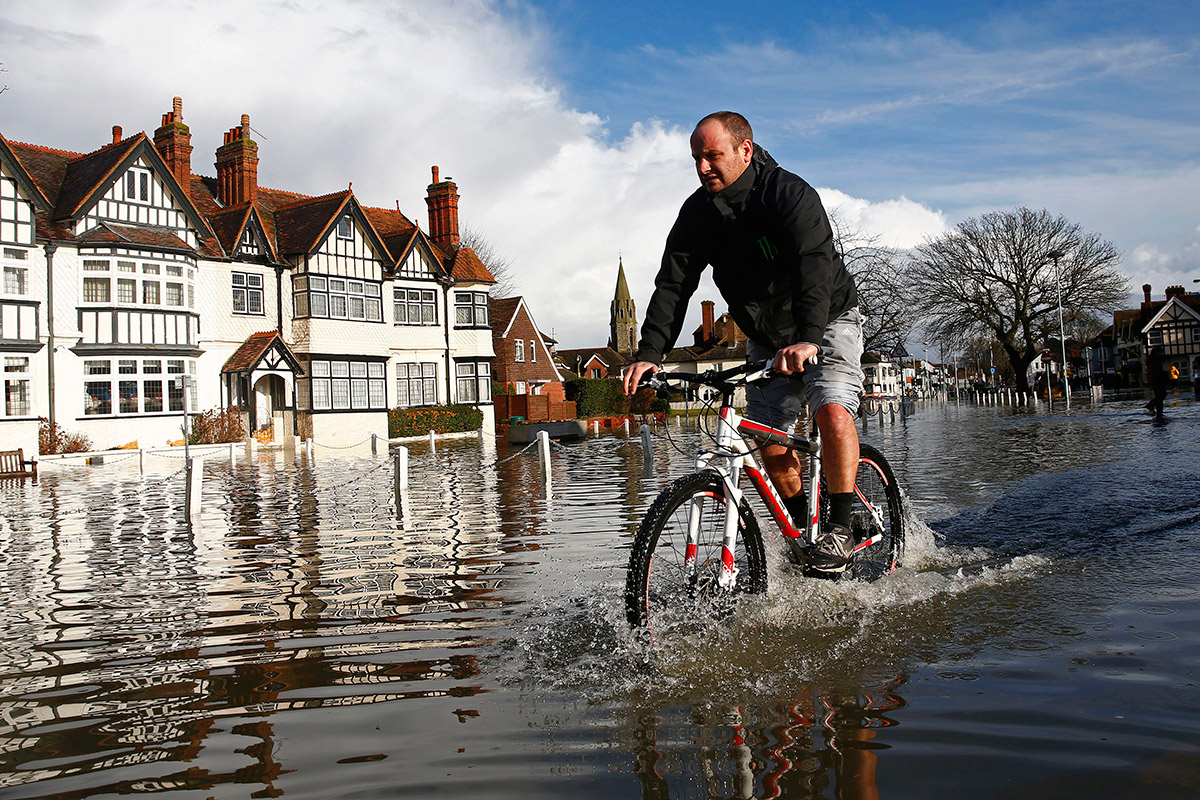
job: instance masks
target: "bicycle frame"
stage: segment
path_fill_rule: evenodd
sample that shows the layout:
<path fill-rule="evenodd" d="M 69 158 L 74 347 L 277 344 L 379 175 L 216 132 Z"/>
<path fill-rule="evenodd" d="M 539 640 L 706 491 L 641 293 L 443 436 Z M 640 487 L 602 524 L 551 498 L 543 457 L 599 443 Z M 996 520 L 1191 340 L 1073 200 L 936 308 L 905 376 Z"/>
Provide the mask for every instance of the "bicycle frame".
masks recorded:
<path fill-rule="evenodd" d="M 732 590 L 736 583 L 738 571 L 734 559 L 740 508 L 744 493 L 740 485 L 741 474 L 745 474 L 769 511 L 782 535 L 793 545 L 811 546 L 815 541 L 821 524 L 821 482 L 815 478 L 821 474 L 821 447 L 819 431 L 814 422 L 810 439 L 743 418 L 733 407 L 733 389 L 730 385 L 723 390 L 714 450 L 701 452 L 696 461 L 696 469 L 714 471 L 720 475 L 725 488 L 725 510 L 722 550 L 722 570 L 717 582 L 723 589 Z M 809 515 L 799 525 L 793 520 L 772 482 L 754 455 L 746 440 L 782 445 L 807 454 L 809 493 Z M 696 498 L 689 510 L 685 562 L 686 568 L 694 568 L 699 535 L 701 498 Z M 873 506 L 856 485 L 854 490 L 874 520 L 877 532 L 855 546 L 855 553 L 881 541 L 884 524 L 880 509 Z M 755 374 L 746 377 L 747 383 L 756 379 Z"/>
<path fill-rule="evenodd" d="M 808 453 L 808 475 L 818 475 L 821 466 L 819 434 L 814 426 L 812 439 L 804 439 L 741 417 L 732 406 L 731 398 L 725 398 L 719 412 L 715 450 L 702 452 L 697 459 L 695 468 L 712 470 L 719 474 L 725 487 L 726 512 L 724 521 L 721 574 L 717 582 L 723 589 L 733 589 L 738 574 L 733 555 L 736 542 L 739 515 L 738 510 L 744 495 L 740 482 L 741 474 L 745 474 L 768 509 L 783 536 L 790 539 L 799 539 L 809 544 L 814 541 L 820 522 L 820 481 L 813 482 L 809 518 L 798 525 L 792 519 L 777 491 L 747 444 L 747 438 L 785 445 Z M 700 502 L 698 498 L 689 513 L 686 566 L 693 566 L 698 540 Z"/>

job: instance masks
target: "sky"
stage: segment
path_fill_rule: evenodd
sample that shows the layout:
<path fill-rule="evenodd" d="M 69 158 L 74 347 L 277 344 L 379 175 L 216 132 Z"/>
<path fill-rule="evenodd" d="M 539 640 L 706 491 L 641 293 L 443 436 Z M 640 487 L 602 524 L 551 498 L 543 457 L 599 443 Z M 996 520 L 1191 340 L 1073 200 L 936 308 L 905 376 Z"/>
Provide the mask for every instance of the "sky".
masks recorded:
<path fill-rule="evenodd" d="M 838 220 L 897 248 L 912 247 L 974 215 L 1023 206 L 1049 209 L 1114 242 L 1136 294 L 1148 282 L 1159 299 L 1166 286 L 1200 279 L 1200 13 L 1193 2 L 1103 0 L 979 3 L 885 2 L 648 2 L 583 0 L 51 0 L 0 0 L 0 133 L 12 140 L 89 153 L 111 140 L 111 126 L 151 133 L 179 95 L 193 136 L 193 172 L 208 175 L 223 134 L 249 113 L 260 156 L 259 185 L 319 196 L 351 186 L 363 205 L 396 207 L 428 229 L 424 196 L 434 164 L 460 188 L 460 219 L 507 259 L 538 325 L 564 348 L 604 345 L 619 259 L 641 316 L 652 290 L 664 239 L 684 198 L 697 187 L 687 139 L 697 119 L 716 109 L 740 110 L 753 124 L 756 138 L 782 165 L 813 184 Z M 699 299 L 720 297 L 706 280 L 692 305 L 696 325 Z"/>

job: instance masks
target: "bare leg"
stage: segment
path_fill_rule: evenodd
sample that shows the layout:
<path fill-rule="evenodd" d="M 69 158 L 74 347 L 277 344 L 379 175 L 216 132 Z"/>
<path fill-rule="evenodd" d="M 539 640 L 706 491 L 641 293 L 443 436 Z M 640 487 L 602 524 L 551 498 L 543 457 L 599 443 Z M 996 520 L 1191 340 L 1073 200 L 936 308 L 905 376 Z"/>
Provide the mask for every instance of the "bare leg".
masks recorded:
<path fill-rule="evenodd" d="M 795 450 L 780 445 L 766 444 L 761 451 L 764 466 L 768 475 L 779 492 L 782 499 L 788 499 L 800 493 L 802 489 L 802 466 Z"/>
<path fill-rule="evenodd" d="M 845 493 L 854 491 L 859 459 L 859 440 L 853 417 L 845 407 L 831 402 L 822 406 L 817 412 L 816 419 L 822 438 L 822 462 L 831 493 Z"/>

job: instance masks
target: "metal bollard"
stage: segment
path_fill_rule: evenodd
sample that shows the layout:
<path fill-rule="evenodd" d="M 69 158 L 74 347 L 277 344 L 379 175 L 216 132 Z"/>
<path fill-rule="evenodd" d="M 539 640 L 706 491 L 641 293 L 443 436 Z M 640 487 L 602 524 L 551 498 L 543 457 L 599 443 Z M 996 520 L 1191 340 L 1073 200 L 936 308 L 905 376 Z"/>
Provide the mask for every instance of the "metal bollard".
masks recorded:
<path fill-rule="evenodd" d="M 199 516 L 201 511 L 201 500 L 203 465 L 203 457 L 189 457 L 186 461 L 186 475 L 185 498 L 188 519 L 190 520 Z"/>
<path fill-rule="evenodd" d="M 593 431 L 595 435 L 599 435 L 600 431 L 600 424 L 599 420 L 593 420 Z"/>
<path fill-rule="evenodd" d="M 139 473 L 144 474 L 145 453 L 143 449 L 139 449 L 138 453 L 139 459 Z"/>
<path fill-rule="evenodd" d="M 654 475 L 653 458 L 653 454 L 652 433 L 649 425 L 643 424 L 640 428 L 643 452 L 643 457 L 645 470 L 648 475 Z"/>
<path fill-rule="evenodd" d="M 545 430 L 539 430 L 537 434 L 539 461 L 545 487 L 549 490 L 551 482 L 550 443 L 550 438 L 548 434 Z"/>
<path fill-rule="evenodd" d="M 403 496 L 407 492 L 408 482 L 408 449 L 404 446 L 398 446 L 395 458 L 394 469 L 394 494 L 398 513 L 403 509 Z"/>
<path fill-rule="evenodd" d="M 371 451 L 372 455 L 377 455 L 377 447 L 378 435 L 372 432 L 371 437 Z"/>
<path fill-rule="evenodd" d="M 429 434 L 429 444 L 432 452 L 435 448 L 435 431 L 430 429 Z"/>
<path fill-rule="evenodd" d="M 628 418 L 625 418 L 623 424 L 625 435 L 628 436 L 630 432 L 630 422 Z"/>

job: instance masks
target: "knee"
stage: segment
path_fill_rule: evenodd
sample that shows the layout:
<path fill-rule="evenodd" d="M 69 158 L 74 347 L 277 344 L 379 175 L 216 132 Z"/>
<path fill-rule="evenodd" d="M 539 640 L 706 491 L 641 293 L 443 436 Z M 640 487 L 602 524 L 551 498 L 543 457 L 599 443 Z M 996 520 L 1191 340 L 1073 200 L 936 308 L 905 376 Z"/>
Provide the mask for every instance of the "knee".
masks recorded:
<path fill-rule="evenodd" d="M 848 431 L 856 431 L 854 418 L 845 407 L 835 403 L 827 403 L 820 408 L 816 415 L 816 420 L 823 436 L 836 435 Z"/>

